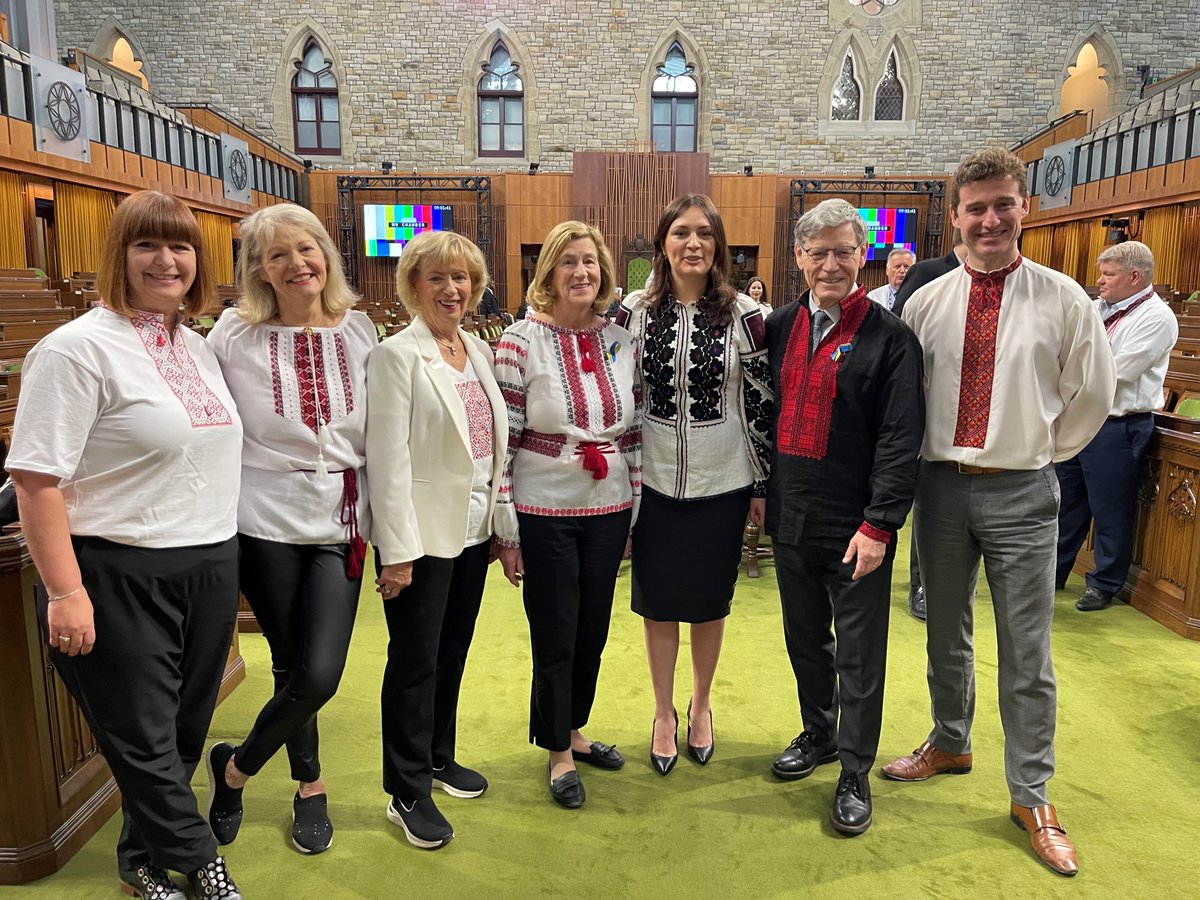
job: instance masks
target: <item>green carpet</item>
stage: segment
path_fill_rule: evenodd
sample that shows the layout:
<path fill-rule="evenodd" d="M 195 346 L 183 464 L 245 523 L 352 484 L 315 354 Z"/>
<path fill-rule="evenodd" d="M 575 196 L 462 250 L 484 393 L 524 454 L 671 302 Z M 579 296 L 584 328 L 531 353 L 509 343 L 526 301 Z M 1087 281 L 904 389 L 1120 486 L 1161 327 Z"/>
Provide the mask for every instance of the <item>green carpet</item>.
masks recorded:
<path fill-rule="evenodd" d="M 526 626 L 518 592 L 493 569 L 463 687 L 458 759 L 485 772 L 492 786 L 480 800 L 434 799 L 456 828 L 456 839 L 437 853 L 413 849 L 383 815 L 387 800 L 380 787 L 378 692 L 387 635 L 377 595 L 366 591 L 340 695 L 322 712 L 323 760 L 337 836 L 329 853 L 303 858 L 290 845 L 290 801 L 294 789 L 281 753 L 246 790 L 246 818 L 237 842 L 226 849 L 231 871 L 248 898 L 530 897 L 972 897 L 1043 896 L 1104 897 L 1196 896 L 1194 868 L 1200 789 L 1195 778 L 1200 730 L 1200 645 L 1182 639 L 1123 604 L 1102 613 L 1080 614 L 1072 606 L 1082 587 L 1077 577 L 1058 597 L 1054 651 L 1059 685 L 1058 773 L 1049 790 L 1080 853 L 1081 875 L 1066 880 L 1041 867 L 1028 848 L 1028 838 L 1009 821 L 995 683 L 994 624 L 985 582 L 980 585 L 977 616 L 978 698 L 973 774 L 906 786 L 872 776 L 876 823 L 863 837 L 840 838 L 827 821 L 838 766 L 824 766 L 806 780 L 785 785 L 770 777 L 769 762 L 800 730 L 794 683 L 783 644 L 773 567 L 768 563 L 760 580 L 740 580 L 714 694 L 716 755 L 705 769 L 685 757 L 665 780 L 652 771 L 647 758 L 652 707 L 639 618 L 629 611 L 627 569 L 619 581 L 614 620 L 588 736 L 619 745 L 629 764 L 615 774 L 584 768 L 588 802 L 581 812 L 561 810 L 547 797 L 544 754 L 526 743 L 530 664 Z M 929 729 L 923 625 L 906 615 L 907 549 L 902 541 L 896 575 L 880 764 L 919 745 Z M 0 898 L 115 898 L 115 818 L 59 873 L 29 886 L 0 889 Z M 241 640 L 249 677 L 215 715 L 212 739 L 241 739 L 270 691 L 269 657 L 262 637 L 250 634 Z M 685 647 L 679 668 L 677 704 L 682 716 L 691 688 Z M 202 774 L 196 785 L 203 803 L 208 789 Z"/>

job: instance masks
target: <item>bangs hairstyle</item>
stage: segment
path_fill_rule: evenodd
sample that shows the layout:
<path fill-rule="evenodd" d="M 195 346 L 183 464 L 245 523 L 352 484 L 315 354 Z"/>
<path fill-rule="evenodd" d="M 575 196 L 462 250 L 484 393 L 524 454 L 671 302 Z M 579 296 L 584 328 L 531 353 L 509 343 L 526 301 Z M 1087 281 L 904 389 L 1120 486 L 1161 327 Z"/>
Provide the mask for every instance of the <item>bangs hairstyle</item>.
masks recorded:
<path fill-rule="evenodd" d="M 196 263 L 195 277 L 182 306 L 186 316 L 197 316 L 215 304 L 215 283 L 210 260 L 204 249 L 202 236 L 198 222 L 188 207 L 175 197 L 157 191 L 147 190 L 128 195 L 117 208 L 106 235 L 97 272 L 97 289 L 108 309 L 125 316 L 132 316 L 134 308 L 129 299 L 126 256 L 129 245 L 141 240 L 149 240 L 188 243 L 194 248 Z"/>
<path fill-rule="evenodd" d="M 471 295 L 468 301 L 466 312 L 473 312 L 478 306 L 489 280 L 485 261 L 482 252 L 469 238 L 455 232 L 428 230 L 420 233 L 404 246 L 396 267 L 395 278 L 396 295 L 410 315 L 417 316 L 423 312 L 415 283 L 421 273 L 434 268 L 445 268 L 461 260 L 465 263 L 466 269 L 471 281 Z"/>
<path fill-rule="evenodd" d="M 709 320 L 720 326 L 727 326 L 732 320 L 732 311 L 737 299 L 737 292 L 731 281 L 731 261 L 722 218 L 708 195 L 688 194 L 678 198 L 664 209 L 654 235 L 653 283 L 647 291 L 651 313 L 656 314 L 673 287 L 670 265 L 665 253 L 665 241 L 672 225 L 684 212 L 693 207 L 699 208 L 707 220 L 714 236 L 716 247 L 705 293 L 697 305 Z"/>
<path fill-rule="evenodd" d="M 951 209 L 957 212 L 960 190 L 963 185 L 1011 176 L 1016 182 L 1020 196 L 1023 200 L 1028 198 L 1027 172 L 1026 165 L 1016 154 L 1001 148 L 987 148 L 971 154 L 962 162 L 955 173 L 950 186 L 949 201 Z"/>
<path fill-rule="evenodd" d="M 322 252 L 326 266 L 326 283 L 321 296 L 322 309 L 330 315 L 353 307 L 359 299 L 346 281 L 340 254 L 320 220 L 309 210 L 291 203 L 283 203 L 260 209 L 241 221 L 239 233 L 241 249 L 236 269 L 237 282 L 241 295 L 237 307 L 241 317 L 254 324 L 271 320 L 279 316 L 279 306 L 274 290 L 266 279 L 263 258 L 280 232 L 285 229 L 298 229 L 310 235 Z"/>
<path fill-rule="evenodd" d="M 553 292 L 553 275 L 556 267 L 572 241 L 585 238 L 591 239 L 596 248 L 600 271 L 600 283 L 596 299 L 591 306 L 597 315 L 605 315 L 615 293 L 615 268 L 612 256 L 599 230 L 585 223 L 572 220 L 557 225 L 546 236 L 539 255 L 534 277 L 527 291 L 526 300 L 530 308 L 547 315 L 551 314 L 557 299 Z"/>

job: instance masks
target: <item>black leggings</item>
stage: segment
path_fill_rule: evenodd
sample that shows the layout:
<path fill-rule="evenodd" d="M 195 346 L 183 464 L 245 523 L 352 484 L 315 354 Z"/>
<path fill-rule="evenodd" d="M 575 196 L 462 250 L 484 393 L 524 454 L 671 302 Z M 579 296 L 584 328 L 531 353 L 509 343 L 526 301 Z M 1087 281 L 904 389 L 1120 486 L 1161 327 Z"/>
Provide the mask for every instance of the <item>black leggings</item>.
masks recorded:
<path fill-rule="evenodd" d="M 281 543 L 240 535 L 240 585 L 271 648 L 275 692 L 260 713 L 250 733 L 236 752 L 236 768 L 248 775 L 256 775 L 265 763 L 286 743 L 292 779 L 302 782 L 315 782 L 321 775 L 316 712 L 334 696 L 344 669 L 359 598 L 362 578 L 347 578 L 345 568 L 349 544 L 305 545 Z"/>

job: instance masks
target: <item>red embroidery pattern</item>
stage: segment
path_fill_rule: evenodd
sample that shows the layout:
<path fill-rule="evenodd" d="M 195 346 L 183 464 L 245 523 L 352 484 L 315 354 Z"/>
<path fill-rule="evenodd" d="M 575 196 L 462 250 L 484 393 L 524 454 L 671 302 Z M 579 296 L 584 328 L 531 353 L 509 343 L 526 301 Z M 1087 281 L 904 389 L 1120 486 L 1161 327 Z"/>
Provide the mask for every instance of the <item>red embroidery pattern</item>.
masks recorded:
<path fill-rule="evenodd" d="M 978 273 L 966 265 L 965 269 L 971 279 L 965 326 L 959 400 L 953 446 L 983 449 L 987 437 L 995 364 L 997 331 L 1005 280 L 1023 261 L 1019 255 L 1014 262 L 1002 269 L 987 273 Z"/>
<path fill-rule="evenodd" d="M 860 526 L 858 531 L 867 537 L 885 544 L 890 543 L 892 535 L 889 531 L 878 528 L 864 521 Z"/>
<path fill-rule="evenodd" d="M 520 512 L 537 515 L 561 517 L 568 517 L 588 515 L 600 515 L 619 512 L 632 508 L 633 502 L 629 500 L 619 504 L 607 506 L 575 509 L 565 509 L 528 506 L 516 503 L 515 508 Z"/>
<path fill-rule="evenodd" d="M 460 382 L 455 385 L 465 408 L 471 445 L 472 458 L 477 460 L 492 456 L 494 451 L 494 428 L 492 407 L 489 399 L 478 379 L 467 382 Z"/>
<path fill-rule="evenodd" d="M 852 344 L 872 304 L 861 287 L 841 302 L 841 315 L 837 324 L 827 333 L 809 359 L 810 331 L 810 317 L 804 305 L 798 310 L 789 338 L 781 373 L 782 386 L 779 392 L 778 447 L 781 453 L 821 460 L 827 450 L 838 367 L 848 353 L 835 354 L 836 348 L 844 344 Z"/>
<path fill-rule="evenodd" d="M 584 431 L 591 431 L 590 416 L 580 369 L 577 346 L 572 333 L 561 331 L 556 333 L 560 363 L 560 377 L 563 382 L 563 388 L 567 403 L 569 421 Z"/>
<path fill-rule="evenodd" d="M 161 315 L 136 312 L 130 321 L 159 374 L 182 404 L 193 427 L 206 427 L 232 424 L 232 416 L 222 402 L 202 378 L 195 363 L 187 349 L 183 333 L 183 326 L 176 326 L 173 335 L 168 335 Z"/>
<path fill-rule="evenodd" d="M 352 413 L 354 409 L 354 398 L 352 385 L 347 363 L 343 338 L 340 333 L 334 333 L 334 345 L 343 392 L 344 409 L 344 416 Z"/>
<path fill-rule="evenodd" d="M 327 423 L 331 420 L 330 399 L 325 374 L 322 335 L 314 333 L 301 340 L 301 333 L 295 333 L 293 339 L 294 369 L 297 383 L 300 421 L 314 433 L 318 432 L 318 400 L 320 417 Z"/>
<path fill-rule="evenodd" d="M 275 414 L 281 417 L 285 416 L 279 359 L 279 332 L 271 332 L 269 339 L 269 350 Z"/>
<path fill-rule="evenodd" d="M 524 449 L 548 457 L 556 458 L 561 455 L 567 441 L 566 434 L 548 434 L 526 429 L 521 433 L 520 446 Z"/>

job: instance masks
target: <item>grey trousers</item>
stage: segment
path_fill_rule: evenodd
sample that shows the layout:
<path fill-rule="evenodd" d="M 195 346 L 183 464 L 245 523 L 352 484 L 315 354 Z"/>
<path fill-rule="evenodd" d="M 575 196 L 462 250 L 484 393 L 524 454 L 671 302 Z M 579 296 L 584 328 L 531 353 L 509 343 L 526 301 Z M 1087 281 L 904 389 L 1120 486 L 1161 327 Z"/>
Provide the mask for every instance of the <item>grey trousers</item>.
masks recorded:
<path fill-rule="evenodd" d="M 960 474 L 946 463 L 922 461 L 917 491 L 915 517 L 927 606 L 928 679 L 934 724 L 928 741 L 950 755 L 971 752 L 970 734 L 975 708 L 973 605 L 981 558 L 991 594 L 997 633 L 997 667 L 999 706 L 1005 737 L 1005 771 L 1012 801 L 1025 807 L 1046 804 L 1046 784 L 1054 772 L 1054 739 L 1056 720 L 1056 687 L 1051 651 L 1059 489 L 1053 465 L 1039 470 L 975 476 Z"/>

